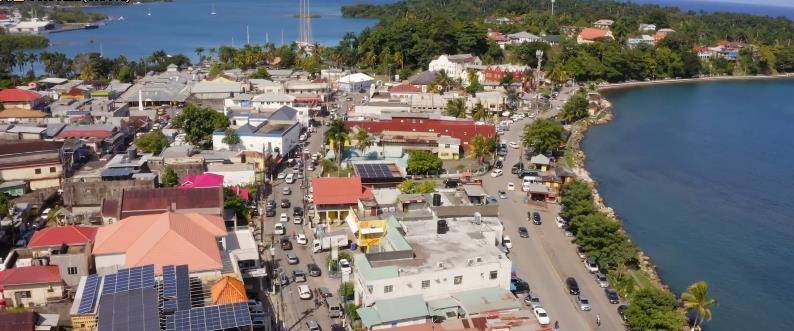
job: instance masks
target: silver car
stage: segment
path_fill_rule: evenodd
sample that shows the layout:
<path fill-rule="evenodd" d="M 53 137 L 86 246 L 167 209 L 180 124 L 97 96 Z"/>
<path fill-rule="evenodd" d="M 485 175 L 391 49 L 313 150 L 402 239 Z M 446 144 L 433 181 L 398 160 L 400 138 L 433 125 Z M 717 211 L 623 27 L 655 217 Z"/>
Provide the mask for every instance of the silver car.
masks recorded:
<path fill-rule="evenodd" d="M 579 306 L 579 309 L 583 311 L 590 311 L 591 309 L 591 307 L 588 299 L 582 296 L 577 296 L 577 302 Z"/>
<path fill-rule="evenodd" d="M 605 275 L 600 272 L 596 272 L 595 275 L 595 277 L 600 288 L 605 288 L 609 287 L 609 283 L 608 279 Z"/>

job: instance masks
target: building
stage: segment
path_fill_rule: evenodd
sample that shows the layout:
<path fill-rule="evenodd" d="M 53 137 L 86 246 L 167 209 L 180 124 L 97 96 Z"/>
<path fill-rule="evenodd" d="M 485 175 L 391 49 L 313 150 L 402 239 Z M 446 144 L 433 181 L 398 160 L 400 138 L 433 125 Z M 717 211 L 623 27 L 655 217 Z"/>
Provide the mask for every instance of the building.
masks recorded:
<path fill-rule="evenodd" d="M 402 103 L 407 103 L 408 100 L 410 100 L 411 96 L 422 93 L 421 87 L 414 85 L 406 83 L 390 87 L 389 92 L 390 99 L 398 101 Z"/>
<path fill-rule="evenodd" d="M 10 89 L 6 89 L 0 90 L 0 102 L 6 110 L 17 108 L 28 110 L 39 110 L 45 107 L 48 103 L 46 96 L 34 91 L 12 88 Z"/>
<path fill-rule="evenodd" d="M 14 249 L 7 256 L 4 262 L 5 269 L 35 266 L 53 266 L 57 267 L 59 274 L 66 285 L 76 287 L 81 276 L 88 275 L 93 269 L 93 259 L 91 254 L 92 244 L 96 228 L 83 229 L 82 231 L 71 229 L 75 227 L 65 227 L 45 228 L 54 230 L 46 234 L 46 238 L 36 238 L 37 234 L 43 230 L 37 231 L 28 247 Z M 58 243 L 58 239 L 65 241 Z M 67 229 L 62 231 L 56 229 Z M 86 238 L 84 241 L 79 238 Z"/>
<path fill-rule="evenodd" d="M 217 279 L 224 268 L 224 259 L 228 259 L 228 255 L 221 254 L 227 231 L 221 216 L 190 213 L 183 214 L 170 212 L 165 213 L 134 216 L 123 219 L 113 224 L 100 228 L 96 236 L 96 243 L 93 250 L 98 275 L 104 275 L 116 272 L 118 269 L 143 266 L 153 264 L 157 274 L 161 274 L 163 265 L 187 264 L 190 272 L 196 274 L 203 274 L 207 277 Z"/>
<path fill-rule="evenodd" d="M 359 208 L 360 201 L 374 201 L 374 197 L 371 190 L 362 185 L 361 177 L 320 177 L 312 179 L 313 197 L 313 203 L 315 207 L 315 219 L 320 223 L 326 223 L 330 224 L 344 221 L 351 211 Z"/>
<path fill-rule="evenodd" d="M 76 220 L 98 221 L 103 213 L 109 217 L 102 220 L 102 224 L 118 219 L 118 203 L 124 190 L 135 189 L 154 189 L 155 185 L 155 180 L 122 180 L 104 181 L 92 176 L 92 180 L 79 178 L 69 178 L 61 185 L 63 205 Z"/>
<path fill-rule="evenodd" d="M 0 312 L 0 326 L 2 326 L 4 330 L 32 330 L 41 331 L 58 330 L 58 324 L 60 317 L 58 314 L 50 314 L 38 313 L 34 311 L 21 311 L 17 312 Z M 4 14 L 0 14 L 1 17 Z"/>
<path fill-rule="evenodd" d="M 224 276 L 215 284 L 211 287 L 211 301 L 213 305 L 227 304 L 245 302 L 248 300 L 243 282 L 231 276 Z"/>
<path fill-rule="evenodd" d="M 36 124 L 43 123 L 48 114 L 41 111 L 21 108 L 7 108 L 0 112 L 0 123 L 5 124 L 28 123 L 32 124 Z"/>
<path fill-rule="evenodd" d="M 256 151 L 264 153 L 273 153 L 281 155 L 285 155 L 294 149 L 299 143 L 299 139 L 302 125 L 296 121 L 268 120 L 253 126 L 251 122 L 233 129 L 240 139 L 240 143 L 236 146 L 230 146 L 223 142 L 225 135 L 225 131 L 216 131 L 212 136 L 214 150 L 243 150 Z"/>
<path fill-rule="evenodd" d="M 433 85 L 439 72 L 428 70 L 428 71 L 424 71 L 413 75 L 408 78 L 408 83 L 412 85 L 419 86 L 422 92 L 424 93 L 428 92 L 428 88 Z"/>
<path fill-rule="evenodd" d="M 487 138 L 495 137 L 495 128 L 493 124 L 478 123 L 474 121 L 465 119 L 460 119 L 436 115 L 406 114 L 383 115 L 380 119 L 368 121 L 346 121 L 345 124 L 348 128 L 358 127 L 363 128 L 373 134 L 385 131 L 420 132 L 430 132 L 452 137 L 460 140 L 463 146 L 467 146 L 470 140 L 477 135 L 481 135 Z"/>
<path fill-rule="evenodd" d="M 611 31 L 606 29 L 590 28 L 585 28 L 580 31 L 577 37 L 577 44 L 585 44 L 592 43 L 596 41 L 606 40 L 610 40 L 614 39 L 613 35 Z"/>
<path fill-rule="evenodd" d="M 609 30 L 614 23 L 614 21 L 609 19 L 600 19 L 593 23 L 596 28 L 605 30 Z"/>
<path fill-rule="evenodd" d="M 377 301 L 371 306 L 359 308 L 356 311 L 361 319 L 363 326 L 368 330 L 375 330 L 393 328 L 407 327 L 424 324 L 431 321 L 431 316 L 426 303 L 421 295 L 411 295 L 397 298 Z"/>
<path fill-rule="evenodd" d="M 363 73 L 355 73 L 339 78 L 337 82 L 337 88 L 342 91 L 349 92 L 368 91 L 373 84 L 375 83 L 375 79 L 372 77 Z"/>
<path fill-rule="evenodd" d="M 161 107 L 180 107 L 185 105 L 191 92 L 191 88 L 194 83 L 194 77 L 187 72 L 179 71 L 174 66 L 165 72 L 154 75 L 148 75 L 139 80 L 127 90 L 115 101 L 117 105 L 126 105 L 131 109 L 142 111 L 146 109 Z M 151 118 L 156 117 L 156 112 L 150 112 L 146 114 Z"/>
<path fill-rule="evenodd" d="M 628 46 L 632 48 L 641 45 L 646 45 L 653 46 L 656 44 L 657 40 L 653 37 L 649 35 L 643 35 L 638 38 L 628 38 L 627 42 Z"/>
<path fill-rule="evenodd" d="M 273 110 L 278 109 L 285 106 L 292 107 L 294 106 L 296 98 L 295 96 L 283 93 L 265 93 L 257 95 L 251 100 L 252 106 L 258 110 Z"/>
<path fill-rule="evenodd" d="M 657 30 L 657 26 L 654 24 L 650 24 L 640 23 L 638 29 L 641 32 L 654 32 Z"/>
<path fill-rule="evenodd" d="M 428 70 L 438 72 L 445 71 L 448 76 L 454 79 L 467 79 L 466 67 L 472 65 L 483 65 L 479 57 L 469 54 L 445 55 L 440 56 L 429 63 Z"/>
<path fill-rule="evenodd" d="M 169 211 L 179 213 L 196 213 L 208 215 L 222 215 L 223 207 L 223 190 L 219 188 L 187 188 L 174 187 L 170 188 L 143 188 L 127 189 L 122 192 L 118 208 L 117 220 L 132 216 L 157 214 Z"/>
<path fill-rule="evenodd" d="M 533 42 L 538 42 L 545 41 L 541 37 L 525 31 L 515 33 L 506 35 L 507 39 L 506 44 L 519 45 L 524 43 Z"/>
<path fill-rule="evenodd" d="M 285 91 L 284 87 L 282 83 L 270 80 L 264 79 L 249 79 L 249 83 L 252 85 L 252 90 L 261 93 L 284 93 Z"/>
<path fill-rule="evenodd" d="M 431 217 L 397 220 L 393 215 L 388 218 L 389 226 L 384 237 L 377 246 L 368 247 L 367 253 L 355 253 L 354 258 L 354 283 L 357 305 L 370 306 L 380 301 L 419 295 L 426 302 L 448 298 L 456 293 L 487 288 L 498 288 L 509 291 L 512 263 L 497 246 L 501 241 L 503 229 L 498 217 L 484 216 L 478 213 L 462 214 L 465 208 L 451 207 L 433 211 Z"/>
<path fill-rule="evenodd" d="M 65 284 L 62 280 L 58 267 L 49 265 L 36 265 L 23 267 L 7 269 L 0 272 L 0 285 L 4 290 L 3 294 L 6 301 L 6 307 L 34 307 L 46 305 L 51 300 L 59 300 L 64 299 L 65 292 L 64 289 Z"/>
<path fill-rule="evenodd" d="M 37 34 L 43 33 L 54 28 L 54 24 L 50 21 L 46 20 L 39 20 L 38 18 L 34 18 L 28 21 L 22 21 L 12 26 L 8 27 L 8 33 L 14 33 Z"/>
<path fill-rule="evenodd" d="M 22 142 L 0 143 L 0 180 L 5 181 L 15 181 L 19 180 L 27 182 L 32 190 L 59 186 L 64 172 L 64 168 L 62 148 L 63 144 L 58 142 L 42 141 L 24 141 Z"/>
<path fill-rule="evenodd" d="M 223 178 L 222 183 L 224 187 L 233 186 L 246 186 L 250 184 L 254 184 L 256 180 L 255 166 L 252 164 L 246 164 L 211 164 L 207 165 L 207 174 L 212 174 L 219 175 Z"/>
<path fill-rule="evenodd" d="M 519 82 L 523 81 L 527 78 L 531 77 L 531 70 L 533 69 L 528 66 L 505 64 L 500 65 L 490 65 L 485 67 L 481 72 L 481 81 L 484 83 L 497 84 L 501 84 L 502 79 L 508 74 L 513 75 L 514 81 Z"/>

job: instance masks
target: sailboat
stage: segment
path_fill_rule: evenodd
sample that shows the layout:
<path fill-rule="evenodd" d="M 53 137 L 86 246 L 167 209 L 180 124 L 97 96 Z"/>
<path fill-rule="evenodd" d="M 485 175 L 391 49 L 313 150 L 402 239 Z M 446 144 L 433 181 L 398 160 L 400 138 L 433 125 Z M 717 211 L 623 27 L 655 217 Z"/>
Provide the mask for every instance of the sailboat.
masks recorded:
<path fill-rule="evenodd" d="M 147 12 L 147 16 L 151 16 L 151 9 L 149 8 Z"/>
<path fill-rule="evenodd" d="M 210 14 L 212 15 L 216 15 L 215 6 L 214 2 L 213 4 L 212 2 L 212 9 Z"/>

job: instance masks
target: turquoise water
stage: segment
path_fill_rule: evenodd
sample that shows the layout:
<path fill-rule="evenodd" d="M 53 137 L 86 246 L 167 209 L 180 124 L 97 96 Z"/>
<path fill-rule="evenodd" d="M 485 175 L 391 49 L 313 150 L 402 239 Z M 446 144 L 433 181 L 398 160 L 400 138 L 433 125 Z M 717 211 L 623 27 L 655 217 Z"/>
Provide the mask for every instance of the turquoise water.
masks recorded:
<path fill-rule="evenodd" d="M 195 58 L 195 47 L 209 48 L 233 44 L 238 47 L 245 45 L 247 25 L 251 43 L 263 44 L 269 35 L 269 41 L 280 45 L 282 38 L 288 44 L 298 39 L 298 19 L 293 17 L 299 10 L 298 0 L 230 0 L 222 1 L 200 0 L 183 0 L 179 1 L 134 5 L 123 5 L 104 8 L 93 8 L 89 10 L 104 13 L 115 18 L 123 16 L 124 20 L 111 21 L 98 29 L 73 31 L 50 34 L 51 46 L 49 51 L 59 51 L 71 56 L 78 53 L 100 52 L 100 47 L 106 57 L 113 57 L 122 54 L 132 61 L 147 55 L 162 48 L 169 54 L 184 54 Z M 341 18 L 340 9 L 342 5 L 358 2 L 355 0 L 313 0 L 310 11 L 321 16 L 312 20 L 313 39 L 323 45 L 335 45 L 347 31 L 357 33 L 366 27 L 375 24 L 376 20 Z M 217 15 L 210 15 L 213 2 Z M 385 0 L 368 1 L 379 3 Z M 151 10 L 151 16 L 146 15 Z"/>
<path fill-rule="evenodd" d="M 599 191 L 621 217 L 630 236 L 658 265 L 662 277 L 678 294 L 695 281 L 704 280 L 709 283 L 711 293 L 720 303 L 707 330 L 791 330 L 794 323 L 790 305 L 794 292 L 794 192 L 794 102 L 794 80 L 725 82 L 647 87 L 609 92 L 606 97 L 614 103 L 615 119 L 606 125 L 595 127 L 587 135 L 583 147 L 587 155 L 586 166 L 599 183 Z"/>

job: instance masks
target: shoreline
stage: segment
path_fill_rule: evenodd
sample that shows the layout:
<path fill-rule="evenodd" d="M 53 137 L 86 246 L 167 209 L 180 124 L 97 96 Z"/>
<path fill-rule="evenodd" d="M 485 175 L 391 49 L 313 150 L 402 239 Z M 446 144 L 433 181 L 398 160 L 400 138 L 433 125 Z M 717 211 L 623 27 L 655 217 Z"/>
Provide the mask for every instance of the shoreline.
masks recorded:
<path fill-rule="evenodd" d="M 655 80 L 651 81 L 641 81 L 617 83 L 605 83 L 597 86 L 597 91 L 603 91 L 660 85 L 680 84 L 728 81 L 766 80 L 794 79 L 794 73 L 783 73 L 785 74 L 765 75 L 750 75 L 728 76 L 715 76 L 692 78 Z"/>

